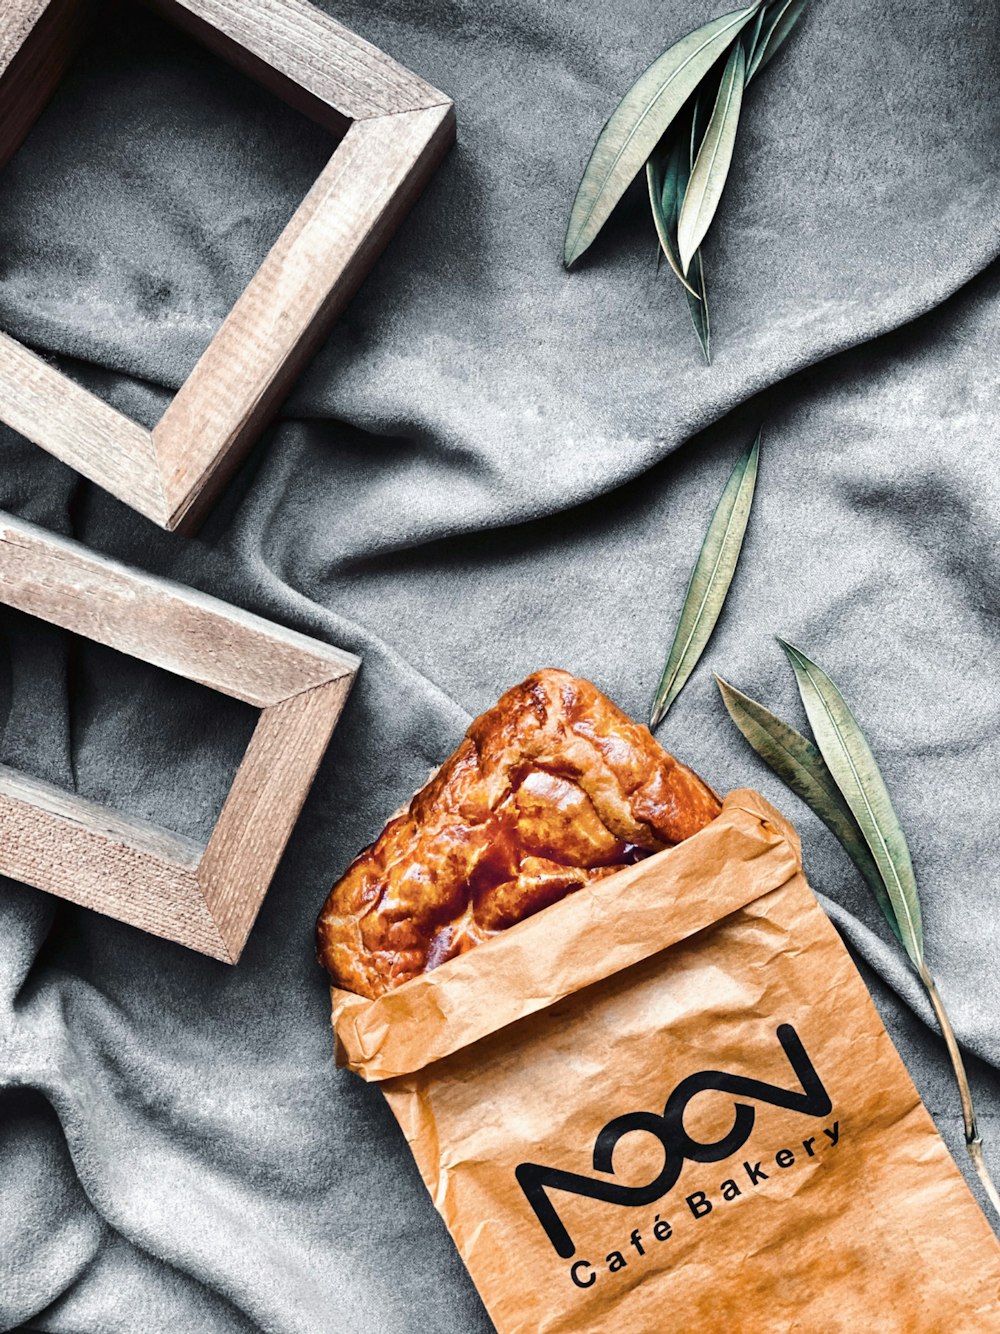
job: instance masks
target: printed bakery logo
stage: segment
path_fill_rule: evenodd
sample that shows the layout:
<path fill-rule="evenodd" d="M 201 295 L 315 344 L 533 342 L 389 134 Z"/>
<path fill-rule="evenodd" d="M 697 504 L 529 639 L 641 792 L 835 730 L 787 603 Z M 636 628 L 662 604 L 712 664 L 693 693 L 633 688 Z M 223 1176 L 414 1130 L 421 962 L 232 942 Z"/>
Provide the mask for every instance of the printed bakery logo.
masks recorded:
<path fill-rule="evenodd" d="M 686 1163 L 715 1164 L 740 1153 L 750 1137 L 757 1113 L 749 1102 L 735 1102 L 733 1127 L 720 1139 L 706 1144 L 692 1137 L 684 1128 L 684 1113 L 693 1098 L 709 1090 L 821 1119 L 832 1112 L 832 1102 L 794 1027 L 784 1023 L 775 1033 L 801 1088 L 786 1089 L 756 1079 L 709 1069 L 685 1077 L 668 1097 L 663 1113 L 637 1110 L 610 1120 L 599 1132 L 593 1149 L 593 1168 L 600 1178 L 530 1162 L 520 1163 L 514 1175 L 558 1256 L 570 1260 L 576 1255 L 576 1245 L 549 1192 L 558 1192 L 631 1208 L 657 1204 L 676 1184 Z M 783 1172 L 840 1144 L 840 1123 L 836 1121 L 793 1145 L 777 1150 L 767 1162 L 746 1160 L 736 1166 L 713 1194 L 705 1188 L 684 1196 L 685 1216 L 701 1219 L 770 1179 L 771 1172 Z M 653 1180 L 637 1187 L 614 1180 L 613 1156 L 616 1146 L 626 1135 L 643 1130 L 660 1141 L 664 1164 Z M 644 1255 L 651 1242 L 664 1243 L 673 1235 L 673 1225 L 659 1213 L 645 1235 L 636 1228 L 622 1249 L 610 1251 L 601 1267 L 584 1258 L 570 1266 L 570 1278 L 579 1287 L 591 1287 L 603 1268 L 614 1274 Z"/>

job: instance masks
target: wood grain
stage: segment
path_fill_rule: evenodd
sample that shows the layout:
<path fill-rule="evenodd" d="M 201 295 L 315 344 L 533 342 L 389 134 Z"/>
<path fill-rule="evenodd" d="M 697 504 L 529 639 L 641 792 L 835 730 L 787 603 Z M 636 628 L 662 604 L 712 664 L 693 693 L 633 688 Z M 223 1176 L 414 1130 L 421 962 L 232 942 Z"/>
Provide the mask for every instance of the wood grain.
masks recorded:
<path fill-rule="evenodd" d="M 447 103 L 450 99 L 387 55 L 304 0 L 146 0 L 156 8 L 287 101 L 339 133 L 352 121 Z"/>
<path fill-rule="evenodd" d="M 323 756 L 350 689 L 351 680 L 342 678 L 298 695 L 263 712 L 201 862 L 199 880 L 207 904 L 228 948 L 238 957 L 307 794 L 306 774 L 310 783 Z"/>
<path fill-rule="evenodd" d="M 152 6 L 344 136 L 331 160 L 152 433 L 134 423 L 7 336 L 0 335 L 0 419 L 163 527 L 191 531 L 260 433 L 426 183 L 455 136 L 454 108 L 445 95 L 304 0 L 147 0 Z M 0 0 L 0 157 L 19 143 L 72 55 L 91 0 Z"/>
<path fill-rule="evenodd" d="M 0 332 L 0 418 L 17 431 L 156 522 L 163 524 L 168 514 L 151 433 L 118 412 L 12 338 Z"/>
<path fill-rule="evenodd" d="M 76 53 L 93 9 L 88 0 L 1 0 L 0 5 L 0 169 L 4 166 L 21 144 L 61 80 L 70 61 Z"/>
<path fill-rule="evenodd" d="M 237 960 L 352 685 L 359 661 L 353 656 L 215 599 L 97 556 L 77 544 L 0 513 L 0 601 L 264 709 L 213 833 L 205 847 L 147 822 L 132 819 L 0 765 L 0 872 L 231 963 Z"/>
<path fill-rule="evenodd" d="M 332 679 L 353 677 L 359 665 L 356 657 L 204 594 L 130 568 L 12 517 L 0 514 L 0 601 L 30 614 L 257 707 L 267 707 Z"/>
<path fill-rule="evenodd" d="M 78 904 L 116 918 L 155 935 L 176 940 L 206 954 L 230 962 L 231 953 L 206 904 L 198 882 L 198 849 L 176 835 L 124 819 L 96 804 L 4 767 L 0 767 L 0 868 L 5 875 L 42 888 Z"/>
<path fill-rule="evenodd" d="M 354 292 L 454 138 L 454 117 L 451 105 L 355 123 L 153 431 L 172 528 L 189 526 L 224 484 L 254 438 L 288 392 L 289 387 Z"/>

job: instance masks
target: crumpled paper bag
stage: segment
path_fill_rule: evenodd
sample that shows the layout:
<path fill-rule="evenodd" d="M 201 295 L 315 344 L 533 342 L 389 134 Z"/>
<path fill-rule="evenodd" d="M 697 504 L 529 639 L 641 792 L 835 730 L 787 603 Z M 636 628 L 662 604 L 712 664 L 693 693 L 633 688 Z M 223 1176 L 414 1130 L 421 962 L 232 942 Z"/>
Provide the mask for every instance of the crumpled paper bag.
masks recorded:
<path fill-rule="evenodd" d="M 1000 1247 L 915 1091 L 849 956 L 805 882 L 796 832 L 758 793 L 738 790 L 711 825 L 687 841 L 568 897 L 488 942 L 374 1001 L 334 989 L 333 1016 L 338 1062 L 381 1084 L 426 1182 L 500 1334 L 659 1334 L 666 1330 L 800 1331 L 804 1334 L 1000 1331 Z"/>

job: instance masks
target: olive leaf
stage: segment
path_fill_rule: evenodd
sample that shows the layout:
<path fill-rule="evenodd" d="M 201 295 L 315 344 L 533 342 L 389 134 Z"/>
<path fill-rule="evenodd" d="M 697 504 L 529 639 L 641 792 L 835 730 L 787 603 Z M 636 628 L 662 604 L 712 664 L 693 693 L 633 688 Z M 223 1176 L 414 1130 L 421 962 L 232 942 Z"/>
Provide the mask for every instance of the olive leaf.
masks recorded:
<path fill-rule="evenodd" d="M 696 286 L 696 299 L 688 295 L 687 302 L 690 316 L 707 365 L 711 365 L 711 331 L 704 261 L 700 248 L 692 258 L 688 269 Z M 681 179 L 677 205 L 679 213 L 694 164 L 705 135 L 710 115 L 709 107 L 713 105 L 718 89 L 712 90 L 707 78 L 694 96 L 693 101 L 690 132 L 687 136 L 688 142 L 687 168 Z"/>
<path fill-rule="evenodd" d="M 715 81 L 715 87 L 710 86 L 710 81 L 706 79 L 693 98 L 690 131 L 688 138 L 689 153 L 688 174 L 685 180 L 685 189 L 705 135 L 713 106 L 718 93 L 718 81 Z"/>
<path fill-rule="evenodd" d="M 693 256 L 707 233 L 720 202 L 732 160 L 741 108 L 745 77 L 746 59 L 742 42 L 735 42 L 724 70 L 709 122 L 694 163 L 678 221 L 678 246 L 683 272 L 687 273 Z"/>
<path fill-rule="evenodd" d="M 730 476 L 714 513 L 690 578 L 675 636 L 651 710 L 650 729 L 655 728 L 663 718 L 690 676 L 710 638 L 720 614 L 734 574 L 743 542 L 755 490 L 761 435 L 759 431 L 756 439 L 740 458 Z"/>
<path fill-rule="evenodd" d="M 695 295 L 688 289 L 687 298 L 690 315 L 707 364 L 711 365 L 711 331 L 707 293 L 702 255 L 699 249 L 692 258 L 689 273 L 695 284 Z"/>
<path fill-rule="evenodd" d="M 653 217 L 662 253 L 685 290 L 692 321 L 707 363 L 711 363 L 711 332 L 703 264 L 699 253 L 694 256 L 690 267 L 691 281 L 682 273 L 676 243 L 677 221 L 697 147 L 696 138 L 699 132 L 699 100 L 696 96 L 691 117 L 691 129 L 687 129 L 684 118 L 672 128 L 647 163 L 647 180 Z"/>
<path fill-rule="evenodd" d="M 681 269 L 676 247 L 676 228 L 680 205 L 688 177 L 686 144 L 678 137 L 669 145 L 660 144 L 646 163 L 647 183 L 652 214 L 662 252 L 675 275 L 693 298 L 699 300 L 698 292 L 688 281 Z"/>
<path fill-rule="evenodd" d="M 800 650 L 779 639 L 796 675 L 799 690 L 817 744 L 868 845 L 886 888 L 904 949 L 917 969 L 924 970 L 924 946 L 920 905 L 914 872 L 907 842 L 876 761 L 858 722 L 832 679 Z"/>
<path fill-rule="evenodd" d="M 842 845 L 870 887 L 895 935 L 901 940 L 900 930 L 883 881 L 857 821 L 840 791 L 821 753 L 811 741 L 783 722 L 761 704 L 716 675 L 715 679 L 729 715 L 753 749 L 792 792 L 803 800 L 826 825 Z"/>
<path fill-rule="evenodd" d="M 567 269 L 587 250 L 602 228 L 608 217 L 699 83 L 761 7 L 758 2 L 711 21 L 674 44 L 649 67 L 630 88 L 602 130 L 583 175 L 571 212 L 564 245 L 564 262 Z"/>
<path fill-rule="evenodd" d="M 716 214 L 731 166 L 745 84 L 774 56 L 801 15 L 807 0 L 757 0 L 749 6 L 713 20 L 676 42 L 636 80 L 605 125 L 591 155 L 573 203 L 562 256 L 569 269 L 590 246 L 645 162 L 650 205 L 659 241 L 657 271 L 663 255 L 684 287 L 687 305 L 707 363 L 711 364 L 711 334 L 704 266 L 700 246 Z M 685 168 L 681 144 L 687 137 L 691 156 Z"/>
<path fill-rule="evenodd" d="M 919 902 L 909 852 L 878 767 L 858 723 L 831 678 L 798 649 L 778 639 L 792 665 L 819 748 L 774 717 L 764 707 L 717 678 L 726 707 L 744 735 L 787 785 L 811 805 L 855 856 L 830 816 L 836 813 L 836 802 L 828 803 L 828 780 L 832 780 L 870 854 L 877 874 L 855 857 L 925 988 L 944 1039 L 959 1091 L 966 1143 L 971 1163 L 996 1214 L 1000 1217 L 1000 1194 L 987 1164 L 961 1048 L 934 979 L 926 964 Z"/>
<path fill-rule="evenodd" d="M 768 11 L 768 6 L 766 5 L 759 10 L 752 30 L 745 30 L 741 36 L 745 48 L 747 67 L 747 83 L 749 80 L 749 69 L 759 42 L 764 21 Z"/>
<path fill-rule="evenodd" d="M 777 2 L 760 11 L 752 53 L 748 54 L 746 77 L 747 83 L 771 60 L 792 30 L 805 8 L 807 0 L 777 0 Z"/>

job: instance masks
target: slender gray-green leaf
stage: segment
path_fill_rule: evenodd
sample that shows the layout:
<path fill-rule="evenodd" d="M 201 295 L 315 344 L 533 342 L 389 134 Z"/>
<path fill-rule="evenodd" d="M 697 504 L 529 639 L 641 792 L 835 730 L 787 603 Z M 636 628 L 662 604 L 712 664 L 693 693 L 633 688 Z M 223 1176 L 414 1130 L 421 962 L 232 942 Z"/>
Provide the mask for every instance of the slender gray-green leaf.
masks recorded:
<path fill-rule="evenodd" d="M 711 332 L 703 265 L 700 254 L 694 258 L 690 270 L 693 286 L 681 272 L 676 246 L 676 226 L 695 151 L 691 145 L 698 126 L 698 100 L 696 96 L 690 132 L 683 123 L 669 137 L 669 146 L 662 141 L 647 164 L 647 178 L 654 221 L 660 242 L 660 253 L 666 256 L 671 268 L 685 288 L 685 294 L 693 325 L 707 363 L 711 363 Z"/>
<path fill-rule="evenodd" d="M 676 209 L 679 216 L 690 175 L 706 130 L 713 98 L 707 79 L 694 97 L 688 141 L 687 169 L 681 168 L 677 181 Z M 703 256 L 699 250 L 692 259 L 689 269 L 691 278 L 696 287 L 697 297 L 688 296 L 687 301 L 690 316 L 707 365 L 711 365 L 711 326 Z"/>
<path fill-rule="evenodd" d="M 712 107 L 718 92 L 718 86 L 713 91 L 707 81 L 700 87 L 693 100 L 689 141 L 689 154 L 688 173 L 684 179 L 683 188 L 680 193 L 680 205 L 682 205 L 688 182 L 707 129 Z"/>
<path fill-rule="evenodd" d="M 700 249 L 692 259 L 689 269 L 690 276 L 695 285 L 697 295 L 692 295 L 690 291 L 686 292 L 688 306 L 691 319 L 705 358 L 706 364 L 711 365 L 711 328 L 703 259 Z"/>
<path fill-rule="evenodd" d="M 742 42 L 735 42 L 726 65 L 706 132 L 693 167 L 678 221 L 678 247 L 683 272 L 687 274 L 692 258 L 708 231 L 720 202 L 732 160 L 741 108 L 745 76 L 746 59 Z"/>
<path fill-rule="evenodd" d="M 694 162 L 708 123 L 710 105 L 714 97 L 706 80 L 695 95 L 692 108 L 690 130 L 678 135 L 678 156 L 673 205 L 674 213 L 674 234 L 676 238 L 676 225 Z M 693 293 L 688 289 L 686 296 L 689 313 L 707 365 L 711 365 L 711 326 L 703 257 L 700 251 L 693 257 L 689 270 L 694 289 Z"/>
<path fill-rule="evenodd" d="M 664 179 L 663 205 L 665 214 L 672 220 L 671 234 L 676 256 L 677 219 L 695 160 L 708 123 L 708 107 L 711 97 L 705 95 L 705 83 L 695 94 L 691 111 L 691 128 L 679 127 L 675 146 L 676 156 L 671 157 L 672 170 Z M 691 320 L 707 365 L 712 365 L 712 321 L 708 311 L 708 289 L 705 283 L 705 266 L 700 251 L 692 260 L 689 269 L 693 286 L 685 281 L 683 273 L 678 273 L 685 288 Z"/>
<path fill-rule="evenodd" d="M 840 842 L 872 890 L 893 932 L 901 940 L 901 933 L 883 881 L 856 819 L 839 790 L 819 750 L 811 741 L 783 722 L 761 704 L 716 675 L 716 680 L 725 705 L 732 719 L 750 745 L 779 778 L 814 811 Z"/>
<path fill-rule="evenodd" d="M 697 86 L 757 12 L 759 2 L 715 19 L 681 39 L 664 53 L 633 84 L 602 130 L 588 163 L 573 204 L 564 245 L 564 262 L 568 268 L 588 249 L 624 193 Z"/>
<path fill-rule="evenodd" d="M 748 58 L 746 77 L 747 83 L 771 60 L 790 33 L 804 10 L 807 0 L 778 0 L 765 11 L 760 11 L 763 22 L 756 40 L 752 58 Z"/>
<path fill-rule="evenodd" d="M 749 82 L 749 70 L 761 36 L 762 27 L 769 8 L 765 5 L 758 12 L 752 29 L 744 30 L 741 39 L 744 44 L 748 72 L 746 78 Z"/>
<path fill-rule="evenodd" d="M 756 439 L 740 458 L 730 476 L 711 520 L 700 552 L 692 572 L 674 639 L 652 706 L 650 728 L 657 726 L 683 687 L 706 647 L 719 616 L 735 571 L 749 518 L 756 480 L 761 435 L 759 431 Z"/>
<path fill-rule="evenodd" d="M 837 687 L 826 673 L 797 648 L 778 639 L 794 669 L 801 696 L 819 749 L 864 835 L 888 892 L 903 944 L 915 967 L 923 967 L 924 952 L 921 913 L 914 872 L 908 846 L 881 774 L 863 732 Z"/>
<path fill-rule="evenodd" d="M 679 180 L 682 169 L 685 183 L 687 176 L 686 160 L 687 154 L 686 144 L 676 140 L 667 147 L 659 145 L 646 163 L 647 182 L 652 213 L 661 249 L 675 275 L 695 300 L 699 299 L 696 289 L 690 284 L 681 269 L 676 247 L 676 226 L 679 207 L 678 199 L 683 190 Z"/>

